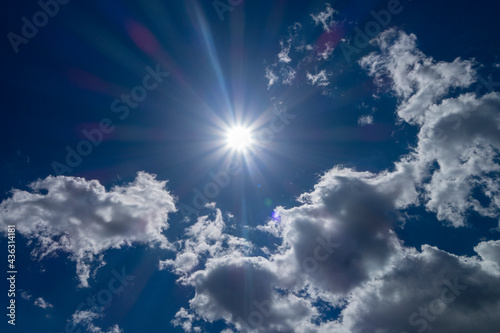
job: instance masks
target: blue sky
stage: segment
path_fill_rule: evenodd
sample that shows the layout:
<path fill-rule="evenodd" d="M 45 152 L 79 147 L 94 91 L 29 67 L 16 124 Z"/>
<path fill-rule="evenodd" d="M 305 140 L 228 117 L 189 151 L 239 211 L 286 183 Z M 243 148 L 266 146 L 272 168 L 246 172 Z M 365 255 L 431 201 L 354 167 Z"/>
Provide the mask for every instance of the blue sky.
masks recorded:
<path fill-rule="evenodd" d="M 87 1 L 43 0 L 4 3 L 2 57 L 3 120 L 1 126 L 0 247 L 4 255 L 2 290 L 8 291 L 9 226 L 15 225 L 15 297 L 3 291 L 1 332 L 234 332 L 498 332 L 500 304 L 500 80 L 499 3 L 464 1 L 425 2 L 416 0 L 324 1 Z M 11 300 L 15 300 L 15 326 L 6 313 Z"/>

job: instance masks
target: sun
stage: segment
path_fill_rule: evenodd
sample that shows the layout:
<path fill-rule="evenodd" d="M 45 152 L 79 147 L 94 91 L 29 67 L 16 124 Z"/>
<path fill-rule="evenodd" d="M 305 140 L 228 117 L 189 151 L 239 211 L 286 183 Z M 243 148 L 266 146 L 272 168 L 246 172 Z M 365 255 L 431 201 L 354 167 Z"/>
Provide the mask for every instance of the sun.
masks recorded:
<path fill-rule="evenodd" d="M 252 146 L 253 142 L 252 135 L 251 131 L 247 128 L 240 126 L 229 128 L 226 134 L 226 144 L 231 148 L 238 151 L 244 151 L 248 149 Z"/>

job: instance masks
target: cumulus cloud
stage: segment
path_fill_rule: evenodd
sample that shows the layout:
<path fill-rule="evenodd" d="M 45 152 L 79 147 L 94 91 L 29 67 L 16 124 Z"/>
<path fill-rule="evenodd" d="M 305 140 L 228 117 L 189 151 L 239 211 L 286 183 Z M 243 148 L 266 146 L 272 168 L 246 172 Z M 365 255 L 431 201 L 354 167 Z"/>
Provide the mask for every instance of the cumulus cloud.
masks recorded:
<path fill-rule="evenodd" d="M 32 255 L 40 259 L 61 251 L 69 253 L 72 260 L 76 261 L 77 271 L 81 286 L 88 286 L 91 265 L 97 257 L 101 262 L 103 252 L 109 249 L 129 246 L 133 243 L 150 244 L 157 244 L 163 248 L 173 248 L 162 232 L 168 228 L 167 217 L 168 213 L 176 211 L 173 197 L 165 188 L 166 182 L 156 180 L 154 175 L 139 172 L 135 180 L 128 184 L 113 187 L 109 191 L 96 180 L 86 180 L 82 178 L 62 176 L 50 177 L 29 184 L 32 192 L 14 189 L 11 197 L 0 203 L 0 226 L 5 233 L 8 225 L 15 224 L 18 232 L 27 238 L 37 241 Z"/>
<path fill-rule="evenodd" d="M 438 62 L 422 53 L 416 46 L 416 36 L 393 29 L 381 33 L 372 43 L 381 49 L 361 59 L 360 64 L 364 67 L 380 86 L 389 87 L 401 99 L 396 111 L 401 120 L 419 127 L 418 142 L 415 152 L 414 163 L 420 174 L 428 173 L 431 181 L 421 184 L 427 201 L 425 206 L 437 215 L 438 219 L 457 227 L 467 225 L 467 213 L 474 210 L 481 215 L 494 218 L 498 217 L 500 210 L 498 195 L 500 188 L 496 176 L 500 168 L 498 161 L 500 145 L 500 94 L 493 92 L 480 96 L 464 90 L 471 87 L 477 77 L 473 61 L 458 58 L 451 62 Z M 474 191 L 482 193 L 485 199 L 481 201 L 473 195 Z M 455 97 L 449 96 L 458 89 L 462 93 Z"/>
<path fill-rule="evenodd" d="M 480 256 L 483 259 L 484 269 L 492 274 L 500 275 L 500 241 L 485 241 L 487 242 L 482 242 L 475 247 L 474 249 Z"/>
<path fill-rule="evenodd" d="M 417 192 L 407 177 L 409 171 L 402 165 L 398 165 L 394 173 L 375 174 L 368 172 L 358 172 L 348 168 L 336 167 L 324 174 L 312 192 L 302 194 L 298 199 L 303 205 L 289 209 L 278 208 L 280 221 L 272 221 L 259 229 L 270 231 L 283 240 L 278 252 L 271 258 L 285 278 L 287 287 L 294 289 L 306 288 L 313 295 L 330 300 L 333 305 L 351 291 L 368 281 L 383 274 L 401 248 L 401 244 L 393 230 L 401 219 L 398 208 L 407 206 L 416 202 Z"/>
<path fill-rule="evenodd" d="M 298 325 L 306 329 L 309 325 L 309 319 L 317 313 L 308 301 L 292 293 L 283 294 L 279 292 L 280 282 L 275 265 L 264 257 L 248 256 L 252 247 L 248 241 L 228 234 L 226 224 L 223 220 L 221 212 L 216 208 L 216 214 L 212 219 L 208 216 L 200 217 L 194 225 L 186 229 L 186 239 L 178 242 L 179 250 L 174 260 L 160 261 L 160 268 L 168 268 L 180 276 L 179 283 L 195 288 L 195 295 L 190 301 L 190 309 L 181 308 L 177 313 L 172 323 L 183 328 L 187 332 L 200 332 L 200 327 L 196 322 L 203 321 L 212 322 L 218 320 L 223 320 L 240 332 L 279 332 L 290 331 Z"/>
<path fill-rule="evenodd" d="M 277 289 L 280 282 L 272 264 L 267 260 L 261 257 L 239 257 L 231 255 L 220 258 L 216 258 L 208 261 L 205 269 L 197 272 L 190 278 L 191 282 L 196 289 L 196 295 L 190 302 L 191 308 L 201 317 L 205 320 L 211 322 L 215 320 L 222 319 L 235 326 L 238 331 L 247 332 L 286 332 L 303 327 L 303 331 L 307 331 L 308 321 L 315 313 L 310 301 L 290 293 L 280 293 Z"/>
<path fill-rule="evenodd" d="M 283 241 L 277 252 L 268 252 L 269 258 L 260 257 L 241 249 L 250 248 L 245 241 L 226 234 L 223 218 L 218 210 L 214 219 L 202 217 L 186 231 L 187 239 L 180 242 L 180 249 L 174 260 L 161 261 L 160 265 L 180 275 L 182 284 L 193 286 L 196 295 L 190 301 L 190 309 L 180 309 L 173 323 L 184 328 L 186 332 L 195 331 L 198 319 L 210 322 L 222 319 L 241 332 L 279 332 L 288 331 L 315 332 L 318 328 L 314 322 L 318 319 L 320 311 L 313 303 L 316 298 L 336 304 L 347 294 L 364 283 L 383 273 L 400 247 L 398 240 L 391 228 L 399 217 L 395 209 L 402 186 L 397 187 L 398 177 L 379 176 L 368 172 L 357 172 L 351 169 L 335 168 L 325 174 L 312 192 L 303 194 L 300 198 L 301 206 L 287 210 L 278 207 L 280 218 L 270 222 L 263 230 L 271 230 Z M 392 186 L 383 186 L 389 180 L 393 182 Z M 305 290 L 309 296 L 304 298 Z"/>
<path fill-rule="evenodd" d="M 489 332 L 500 325 L 498 314 L 500 310 L 500 277 L 482 268 L 485 262 L 475 257 L 459 257 L 433 247 L 424 245 L 421 252 L 411 249 L 404 250 L 396 264 L 382 278 L 372 281 L 350 295 L 348 305 L 342 312 L 340 320 L 324 325 L 324 329 L 328 328 L 340 332 L 433 332 Z M 496 255 L 500 254 L 496 246 Z"/>
<path fill-rule="evenodd" d="M 475 246 L 476 256 L 458 256 L 425 244 L 419 250 L 405 246 L 394 230 L 404 223 L 405 208 L 423 207 L 436 214 L 437 218 L 457 227 L 467 225 L 467 218 L 472 210 L 485 217 L 498 218 L 500 213 L 499 186 L 500 94 L 493 92 L 481 95 L 469 91 L 477 76 L 474 61 L 457 58 L 451 62 L 437 61 L 418 50 L 416 37 L 391 28 L 371 42 L 379 49 L 363 58 L 360 63 L 381 89 L 392 91 L 398 100 L 395 111 L 400 121 L 417 127 L 416 145 L 390 169 L 377 173 L 365 172 L 338 166 L 324 173 L 312 191 L 302 194 L 295 208 L 276 207 L 274 219 L 256 228 L 278 238 L 276 246 L 257 255 L 251 244 L 229 234 L 220 212 L 213 218 L 203 217 L 186 230 L 186 238 L 176 243 L 179 250 L 175 258 L 159 263 L 181 277 L 179 281 L 196 290 L 188 308 L 180 308 L 173 323 L 188 332 L 201 331 L 200 322 L 222 320 L 228 324 L 227 330 L 247 332 L 356 332 L 399 333 L 416 331 L 437 332 L 451 331 L 462 332 L 490 331 L 499 326 L 500 294 L 500 241 L 484 241 Z M 316 75 L 306 71 L 306 79 L 317 86 L 326 81 L 326 71 L 320 70 Z M 340 311 L 338 318 L 330 319 L 321 315 L 325 309 Z M 360 117 L 360 125 L 373 123 L 371 115 Z M 289 68 L 295 60 L 291 61 L 277 68 Z M 295 47 L 285 48 L 288 56 Z"/>
<path fill-rule="evenodd" d="M 186 238 L 178 243 L 179 250 L 175 260 L 167 260 L 163 264 L 181 277 L 180 281 L 196 291 L 187 308 L 180 308 L 172 323 L 188 332 L 200 332 L 203 322 L 225 321 L 231 330 L 241 332 L 407 332 L 425 329 L 429 332 L 455 331 L 460 332 L 488 331 L 499 324 L 497 314 L 500 309 L 500 241 L 485 241 L 475 247 L 478 257 L 457 256 L 424 244 L 421 250 L 405 247 L 394 231 L 402 217 L 399 209 L 418 204 L 418 192 L 414 186 L 411 160 L 404 160 L 396 164 L 394 171 L 381 173 L 359 172 L 348 168 L 336 167 L 324 174 L 311 192 L 304 193 L 299 198 L 299 206 L 288 209 L 277 207 L 276 218 L 258 229 L 273 233 L 281 242 L 276 250 L 267 250 L 266 257 L 255 255 L 247 242 L 229 234 L 221 213 L 217 209 L 214 217 L 202 217 L 192 226 L 186 228 Z M 324 308 L 339 309 L 340 316 L 334 320 L 320 316 Z M 187 253 L 193 254 L 193 258 L 185 259 Z"/>
<path fill-rule="evenodd" d="M 226 225 L 223 220 L 221 210 L 215 209 L 216 216 L 212 219 L 208 216 L 199 217 L 195 224 L 186 229 L 185 234 L 186 239 L 178 241 L 176 244 L 178 249 L 175 259 L 169 259 L 161 261 L 159 265 L 160 269 L 171 269 L 178 275 L 185 277 L 195 269 L 199 263 L 202 257 L 220 257 L 229 253 L 243 253 L 248 251 L 253 245 L 244 239 L 230 235 L 225 233 Z"/>
<path fill-rule="evenodd" d="M 403 120 L 412 124 L 423 124 L 429 107 L 445 96 L 453 89 L 469 87 L 476 79 L 476 73 L 474 69 L 474 61 L 457 58 L 452 62 L 437 62 L 431 57 L 427 56 L 417 48 L 415 35 L 405 33 L 394 28 L 385 31 L 376 38 L 370 42 L 381 50 L 364 57 L 360 60 L 361 66 L 368 70 L 374 78 L 376 83 L 382 86 L 387 85 L 402 99 L 397 110 L 398 116 Z M 389 84 L 385 83 L 389 78 Z"/>

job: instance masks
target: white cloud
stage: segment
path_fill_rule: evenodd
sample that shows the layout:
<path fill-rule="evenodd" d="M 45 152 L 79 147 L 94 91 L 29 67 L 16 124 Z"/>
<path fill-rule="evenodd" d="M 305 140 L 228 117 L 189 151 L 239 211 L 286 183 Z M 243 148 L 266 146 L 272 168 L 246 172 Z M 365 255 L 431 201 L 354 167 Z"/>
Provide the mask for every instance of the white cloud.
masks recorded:
<path fill-rule="evenodd" d="M 244 241 L 228 234 L 221 213 L 217 210 L 214 218 L 202 217 L 186 231 L 186 238 L 180 242 L 176 259 L 169 262 L 168 266 L 181 277 L 182 284 L 194 287 L 195 292 L 188 309 L 181 308 L 173 321 L 174 325 L 182 327 L 186 332 L 201 332 L 202 323 L 224 320 L 232 331 L 245 332 L 281 332 L 285 331 L 310 332 L 410 332 L 424 327 L 429 332 L 457 331 L 464 332 L 488 331 L 488 327 L 497 327 L 500 305 L 500 241 L 481 242 L 475 249 L 479 256 L 474 257 L 456 256 L 425 244 L 420 252 L 403 246 L 393 230 L 401 219 L 399 209 L 418 203 L 418 192 L 414 186 L 415 168 L 410 158 L 396 164 L 394 171 L 377 174 L 337 167 L 324 174 L 311 192 L 302 194 L 299 199 L 300 206 L 288 209 L 277 207 L 280 218 L 259 229 L 271 231 L 281 242 L 276 250 L 268 250 L 266 259 L 230 245 L 229 238 L 238 245 Z M 326 308 L 341 308 L 341 315 L 335 321 L 320 316 Z M 196 254 L 197 266 L 182 258 L 187 253 Z"/>
<path fill-rule="evenodd" d="M 281 50 L 278 56 L 280 62 L 287 63 L 291 62 L 291 57 L 290 59 L 289 55 L 292 39 L 289 39 L 287 43 L 280 41 Z"/>
<path fill-rule="evenodd" d="M 291 287 L 299 289 L 308 285 L 322 293 L 327 293 L 338 298 L 382 272 L 400 246 L 392 228 L 398 220 L 396 209 L 396 202 L 401 193 L 400 187 L 396 186 L 397 178 L 391 178 L 391 187 L 381 185 L 386 179 L 367 172 L 357 172 L 350 169 L 334 168 L 324 175 L 311 193 L 306 193 L 300 196 L 301 206 L 286 210 L 280 209 L 281 220 L 269 222 L 268 229 L 279 229 L 283 241 L 279 253 L 271 258 L 287 278 L 287 284 Z"/>
<path fill-rule="evenodd" d="M 23 299 L 28 300 L 29 300 L 32 298 L 32 294 L 31 296 L 28 292 L 21 290 L 20 291 L 20 295 Z"/>
<path fill-rule="evenodd" d="M 44 309 L 48 308 L 52 308 L 53 306 L 53 305 L 44 300 L 42 297 L 38 297 L 33 304 L 40 307 Z"/>
<path fill-rule="evenodd" d="M 471 211 L 498 219 L 500 211 L 498 172 L 500 129 L 500 94 L 492 93 L 481 96 L 466 92 L 476 79 L 473 61 L 457 59 L 451 62 L 438 62 L 422 53 L 416 46 L 416 37 L 392 29 L 381 34 L 373 43 L 381 50 L 364 57 L 360 62 L 380 87 L 393 90 L 398 100 L 396 112 L 400 120 L 417 127 L 417 142 L 408 155 L 401 157 L 391 169 L 377 173 L 363 172 L 338 166 L 325 173 L 311 192 L 301 194 L 297 208 L 275 208 L 280 217 L 256 229 L 273 234 L 278 240 L 276 247 L 264 248 L 262 257 L 255 254 L 256 248 L 245 240 L 229 235 L 220 211 L 214 218 L 202 217 L 186 231 L 185 238 L 175 244 L 180 248 L 175 258 L 160 262 L 160 268 L 169 268 L 180 277 L 180 282 L 193 288 L 195 293 L 187 308 L 181 308 L 172 323 L 188 332 L 200 332 L 203 322 L 226 321 L 229 331 L 256 332 L 373 332 L 380 333 L 421 331 L 432 332 L 456 331 L 465 332 L 487 331 L 499 326 L 500 294 L 500 241 L 484 241 L 474 248 L 478 256 L 457 256 L 427 245 L 419 251 L 404 246 L 394 231 L 404 220 L 404 208 L 421 205 L 455 226 L 465 225 L 467 216 Z M 296 57 L 289 57 L 292 61 L 268 67 L 268 79 L 290 82 L 297 79 L 299 65 L 292 67 Z M 304 70 L 309 83 L 319 85 L 328 83 L 327 71 L 321 70 L 316 75 Z M 341 315 L 335 320 L 323 318 L 324 309 L 341 310 Z M 373 123 L 373 116 L 365 115 L 359 119 L 360 125 Z M 291 41 L 287 56 L 294 50 L 305 51 L 305 47 L 294 48 Z M 483 199 L 474 198 L 474 191 L 482 192 Z"/>
<path fill-rule="evenodd" d="M 284 85 L 300 85 L 304 81 L 317 86 L 324 87 L 330 85 L 328 80 L 330 75 L 326 70 L 319 70 L 318 74 L 311 74 L 308 68 L 315 67 L 318 72 L 318 66 L 331 59 L 334 49 L 332 41 L 326 41 L 322 46 L 320 42 L 310 43 L 303 39 L 301 33 L 303 26 L 298 22 L 288 27 L 288 36 L 284 39 L 280 40 L 280 50 L 275 61 L 271 65 L 267 66 L 265 76 L 268 83 L 268 89 L 277 83 Z M 330 93 L 330 89 L 323 88 L 322 94 L 326 94 Z"/>
<path fill-rule="evenodd" d="M 372 124 L 374 120 L 372 115 L 363 115 L 358 119 L 358 123 L 360 126 L 364 126 Z"/>
<path fill-rule="evenodd" d="M 489 241 L 485 242 L 482 242 L 475 247 L 474 249 L 480 256 L 483 260 L 484 269 L 492 274 L 500 275 L 500 241 Z"/>
<path fill-rule="evenodd" d="M 220 257 L 230 253 L 244 253 L 249 251 L 252 247 L 251 243 L 243 239 L 225 233 L 226 225 L 223 220 L 221 210 L 215 209 L 216 214 L 214 218 L 210 220 L 209 216 L 200 216 L 195 224 L 186 229 L 185 233 L 186 239 L 178 241 L 177 244 L 179 249 L 174 260 L 170 259 L 160 261 L 159 265 L 160 269 L 171 269 L 178 275 L 185 277 L 189 275 L 197 266 L 202 256 L 215 257 Z"/>
<path fill-rule="evenodd" d="M 27 238 L 36 240 L 37 244 L 32 254 L 41 259 L 46 256 L 56 254 L 57 251 L 66 251 L 76 263 L 81 286 L 88 286 L 91 265 L 97 257 L 102 259 L 102 253 L 108 249 L 129 246 L 133 243 L 158 244 L 163 248 L 173 248 L 162 232 L 168 228 L 167 213 L 176 211 L 173 197 L 165 188 L 166 182 L 156 180 L 154 175 L 139 172 L 134 182 L 121 186 L 115 186 L 109 192 L 96 180 L 88 181 L 82 178 L 61 176 L 51 176 L 30 184 L 31 192 L 16 189 L 12 191 L 12 196 L 0 203 L 0 226 L 5 233 L 7 225 L 15 224 L 17 231 Z M 42 195 L 42 190 L 49 191 Z"/>
<path fill-rule="evenodd" d="M 320 72 L 315 75 L 311 74 L 312 73 L 307 72 L 307 79 L 311 85 L 324 86 L 328 86 L 329 84 L 328 78 L 329 76 L 326 71 L 327 70 L 321 70 Z"/>
<path fill-rule="evenodd" d="M 325 48 L 324 51 L 318 54 L 320 59 L 325 60 L 329 60 L 334 50 L 333 44 L 332 42 L 328 42 L 325 44 Z"/>
<path fill-rule="evenodd" d="M 361 59 L 360 64 L 369 71 L 379 85 L 384 85 L 388 81 L 388 85 L 400 99 L 397 113 L 401 120 L 420 127 L 414 162 L 419 174 L 428 174 L 430 181 L 422 185 L 426 200 L 426 207 L 437 214 L 437 218 L 457 227 L 466 225 L 468 212 L 475 211 L 483 216 L 498 217 L 500 210 L 500 202 L 498 198 L 500 186 L 495 179 L 500 167 L 498 160 L 500 148 L 500 94 L 494 92 L 483 96 L 463 92 L 456 97 L 449 97 L 451 92 L 471 87 L 477 77 L 473 61 L 456 59 L 452 62 L 438 62 L 422 53 L 416 46 L 416 37 L 394 29 L 382 33 L 372 42 L 381 49 Z M 474 190 L 480 191 L 487 199 L 487 203 L 481 202 L 472 195 Z"/>
<path fill-rule="evenodd" d="M 265 76 L 268 80 L 268 89 L 273 85 L 275 84 L 278 79 L 278 78 L 271 69 L 267 68 L 266 69 L 266 74 Z"/>
<path fill-rule="evenodd" d="M 429 107 L 448 94 L 452 88 L 467 88 L 477 79 L 473 61 L 457 59 L 450 63 L 446 62 L 438 62 L 422 53 L 416 46 L 416 36 L 412 34 L 407 34 L 394 28 L 382 32 L 378 37 L 370 42 L 379 47 L 380 51 L 371 53 L 360 60 L 361 66 L 368 70 L 379 85 L 384 85 L 388 76 L 390 82 L 389 87 L 402 99 L 397 111 L 400 118 L 411 124 L 423 124 Z"/>
<path fill-rule="evenodd" d="M 103 315 L 90 311 L 76 311 L 72 316 L 72 322 L 74 327 L 81 326 L 85 327 L 88 332 L 95 333 L 123 333 L 123 330 L 120 329 L 118 325 L 113 325 L 110 329 L 106 331 L 101 328 L 92 323 Z"/>
<path fill-rule="evenodd" d="M 311 17 L 315 23 L 316 27 L 317 26 L 321 24 L 324 30 L 324 31 L 328 32 L 332 31 L 329 29 L 336 24 L 336 22 L 333 18 L 334 14 L 338 13 L 337 12 L 337 11 L 333 9 L 329 3 L 328 4 L 327 2 L 325 11 L 319 13 L 315 15 L 314 14 L 310 14 Z"/>
<path fill-rule="evenodd" d="M 235 326 L 239 332 L 280 332 L 296 330 L 303 332 L 310 331 L 310 319 L 316 315 L 310 301 L 290 293 L 281 293 L 276 290 L 279 286 L 279 280 L 271 262 L 261 257 L 243 257 L 231 254 L 220 258 L 215 258 L 208 261 L 205 269 L 194 273 L 189 280 L 195 288 L 196 294 L 190 302 L 191 308 L 198 316 L 209 322 L 221 319 Z"/>
<path fill-rule="evenodd" d="M 195 288 L 195 296 L 190 301 L 190 309 L 181 308 L 177 313 L 172 323 L 183 328 L 187 332 L 198 332 L 201 327 L 196 325 L 199 320 L 211 322 L 222 319 L 242 332 L 277 332 L 288 331 L 294 327 L 308 327 L 308 320 L 316 314 L 309 302 L 293 294 L 283 295 L 273 287 L 280 287 L 274 264 L 262 257 L 247 257 L 252 248 L 251 244 L 244 239 L 229 235 L 220 211 L 216 208 L 216 215 L 212 219 L 207 216 L 200 217 L 194 225 L 186 229 L 186 239 L 178 242 L 179 250 L 174 260 L 160 261 L 160 268 L 169 268 L 181 277 L 179 281 L 184 284 Z"/>

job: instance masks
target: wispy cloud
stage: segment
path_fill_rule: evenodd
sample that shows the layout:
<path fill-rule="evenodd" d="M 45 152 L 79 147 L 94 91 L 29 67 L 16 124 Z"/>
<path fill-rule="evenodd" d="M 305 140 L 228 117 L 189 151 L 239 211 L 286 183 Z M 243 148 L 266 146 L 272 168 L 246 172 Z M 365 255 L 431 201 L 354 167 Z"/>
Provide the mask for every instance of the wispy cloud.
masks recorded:
<path fill-rule="evenodd" d="M 310 14 L 311 18 L 312 18 L 316 25 L 316 26 L 321 25 L 326 32 L 330 32 L 331 27 L 337 22 L 334 20 L 334 16 L 337 12 L 337 11 L 333 9 L 329 3 L 326 3 L 326 7 L 325 11 L 319 13 L 315 15 L 316 14 Z"/>
<path fill-rule="evenodd" d="M 38 297 L 33 304 L 40 307 L 44 309 L 51 308 L 53 307 L 53 305 L 44 300 L 42 297 Z"/>

